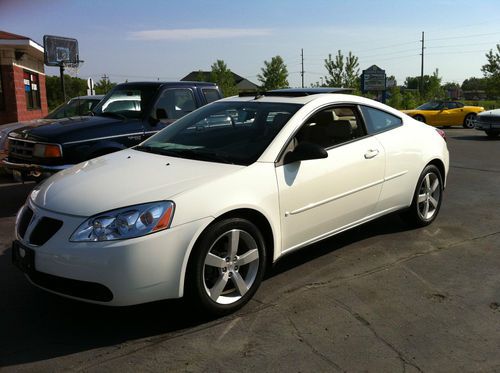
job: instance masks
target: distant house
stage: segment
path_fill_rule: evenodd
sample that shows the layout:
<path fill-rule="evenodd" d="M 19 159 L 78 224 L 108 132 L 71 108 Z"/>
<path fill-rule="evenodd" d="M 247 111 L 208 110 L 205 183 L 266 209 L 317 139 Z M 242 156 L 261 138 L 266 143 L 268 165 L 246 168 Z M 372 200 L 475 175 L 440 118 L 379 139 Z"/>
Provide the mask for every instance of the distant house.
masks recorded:
<path fill-rule="evenodd" d="M 0 124 L 41 118 L 48 114 L 48 110 L 46 94 L 44 63 L 44 48 L 40 45 L 28 37 L 11 33 L 4 31 L 0 31 Z"/>
<path fill-rule="evenodd" d="M 259 86 L 248 80 L 234 73 L 232 73 L 236 87 L 240 91 L 253 91 L 258 90 Z M 203 71 L 193 71 L 181 79 L 181 81 L 197 81 L 202 77 L 204 81 L 210 81 L 211 73 L 210 71 Z"/>

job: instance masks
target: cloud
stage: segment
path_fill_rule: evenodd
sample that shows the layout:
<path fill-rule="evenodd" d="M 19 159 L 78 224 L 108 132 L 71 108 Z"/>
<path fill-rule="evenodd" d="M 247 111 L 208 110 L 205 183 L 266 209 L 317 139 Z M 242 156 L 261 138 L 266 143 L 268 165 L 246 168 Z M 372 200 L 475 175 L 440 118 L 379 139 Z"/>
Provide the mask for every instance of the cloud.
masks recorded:
<path fill-rule="evenodd" d="M 138 31 L 129 33 L 129 39 L 136 40 L 183 40 L 216 39 L 239 38 L 243 37 L 266 36 L 271 34 L 271 29 L 254 29 L 232 28 L 194 28 L 192 29 L 162 29 Z"/>

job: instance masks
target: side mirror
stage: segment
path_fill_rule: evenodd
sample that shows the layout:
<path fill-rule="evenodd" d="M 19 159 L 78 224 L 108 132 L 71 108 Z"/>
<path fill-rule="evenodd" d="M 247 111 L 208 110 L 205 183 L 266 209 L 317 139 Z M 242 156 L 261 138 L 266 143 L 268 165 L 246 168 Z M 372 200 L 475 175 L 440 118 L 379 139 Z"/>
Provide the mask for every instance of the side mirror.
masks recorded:
<path fill-rule="evenodd" d="M 165 109 L 161 108 L 157 108 L 155 112 L 155 117 L 151 116 L 149 118 L 149 123 L 154 126 L 155 125 L 159 123 L 160 121 L 168 118 L 168 116 Z"/>
<path fill-rule="evenodd" d="M 286 164 L 295 162 L 299 161 L 317 159 L 327 158 L 328 154 L 326 150 L 322 147 L 320 145 L 308 142 L 301 142 L 296 146 L 294 150 L 287 153 L 284 158 L 284 163 Z"/>

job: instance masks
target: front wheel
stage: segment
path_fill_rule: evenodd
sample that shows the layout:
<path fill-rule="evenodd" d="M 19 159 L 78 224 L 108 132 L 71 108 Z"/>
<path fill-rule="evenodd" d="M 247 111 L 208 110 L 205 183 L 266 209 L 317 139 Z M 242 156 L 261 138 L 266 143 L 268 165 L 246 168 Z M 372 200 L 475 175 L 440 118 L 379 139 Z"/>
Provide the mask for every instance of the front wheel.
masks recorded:
<path fill-rule="evenodd" d="M 432 223 L 437 216 L 442 202 L 443 188 L 442 176 L 438 168 L 432 164 L 425 167 L 420 176 L 414 194 L 413 200 L 410 208 L 403 213 L 403 218 L 411 224 L 420 227 L 426 226 Z"/>
<path fill-rule="evenodd" d="M 189 263 L 186 284 L 187 295 L 191 301 L 213 316 L 220 316 L 234 312 L 248 302 L 257 290 L 261 282 L 265 270 L 266 254 L 264 239 L 258 228 L 248 220 L 239 218 L 231 218 L 216 223 L 208 228 L 202 235 L 194 248 Z"/>
<path fill-rule="evenodd" d="M 474 113 L 469 113 L 471 114 L 467 114 L 465 118 L 463 123 L 463 127 L 466 128 L 473 129 L 475 126 L 476 114 Z"/>

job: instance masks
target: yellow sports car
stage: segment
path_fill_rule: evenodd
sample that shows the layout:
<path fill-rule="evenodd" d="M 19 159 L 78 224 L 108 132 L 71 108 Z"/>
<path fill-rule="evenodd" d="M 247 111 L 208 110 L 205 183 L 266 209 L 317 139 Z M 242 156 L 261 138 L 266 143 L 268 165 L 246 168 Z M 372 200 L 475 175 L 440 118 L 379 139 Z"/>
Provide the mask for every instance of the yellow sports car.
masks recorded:
<path fill-rule="evenodd" d="M 421 121 L 433 126 L 450 126 L 461 125 L 465 128 L 474 128 L 474 123 L 477 113 L 484 111 L 484 107 L 469 106 L 465 106 L 462 103 L 453 101 L 430 101 L 412 110 L 403 110 L 401 111 L 417 120 Z"/>

